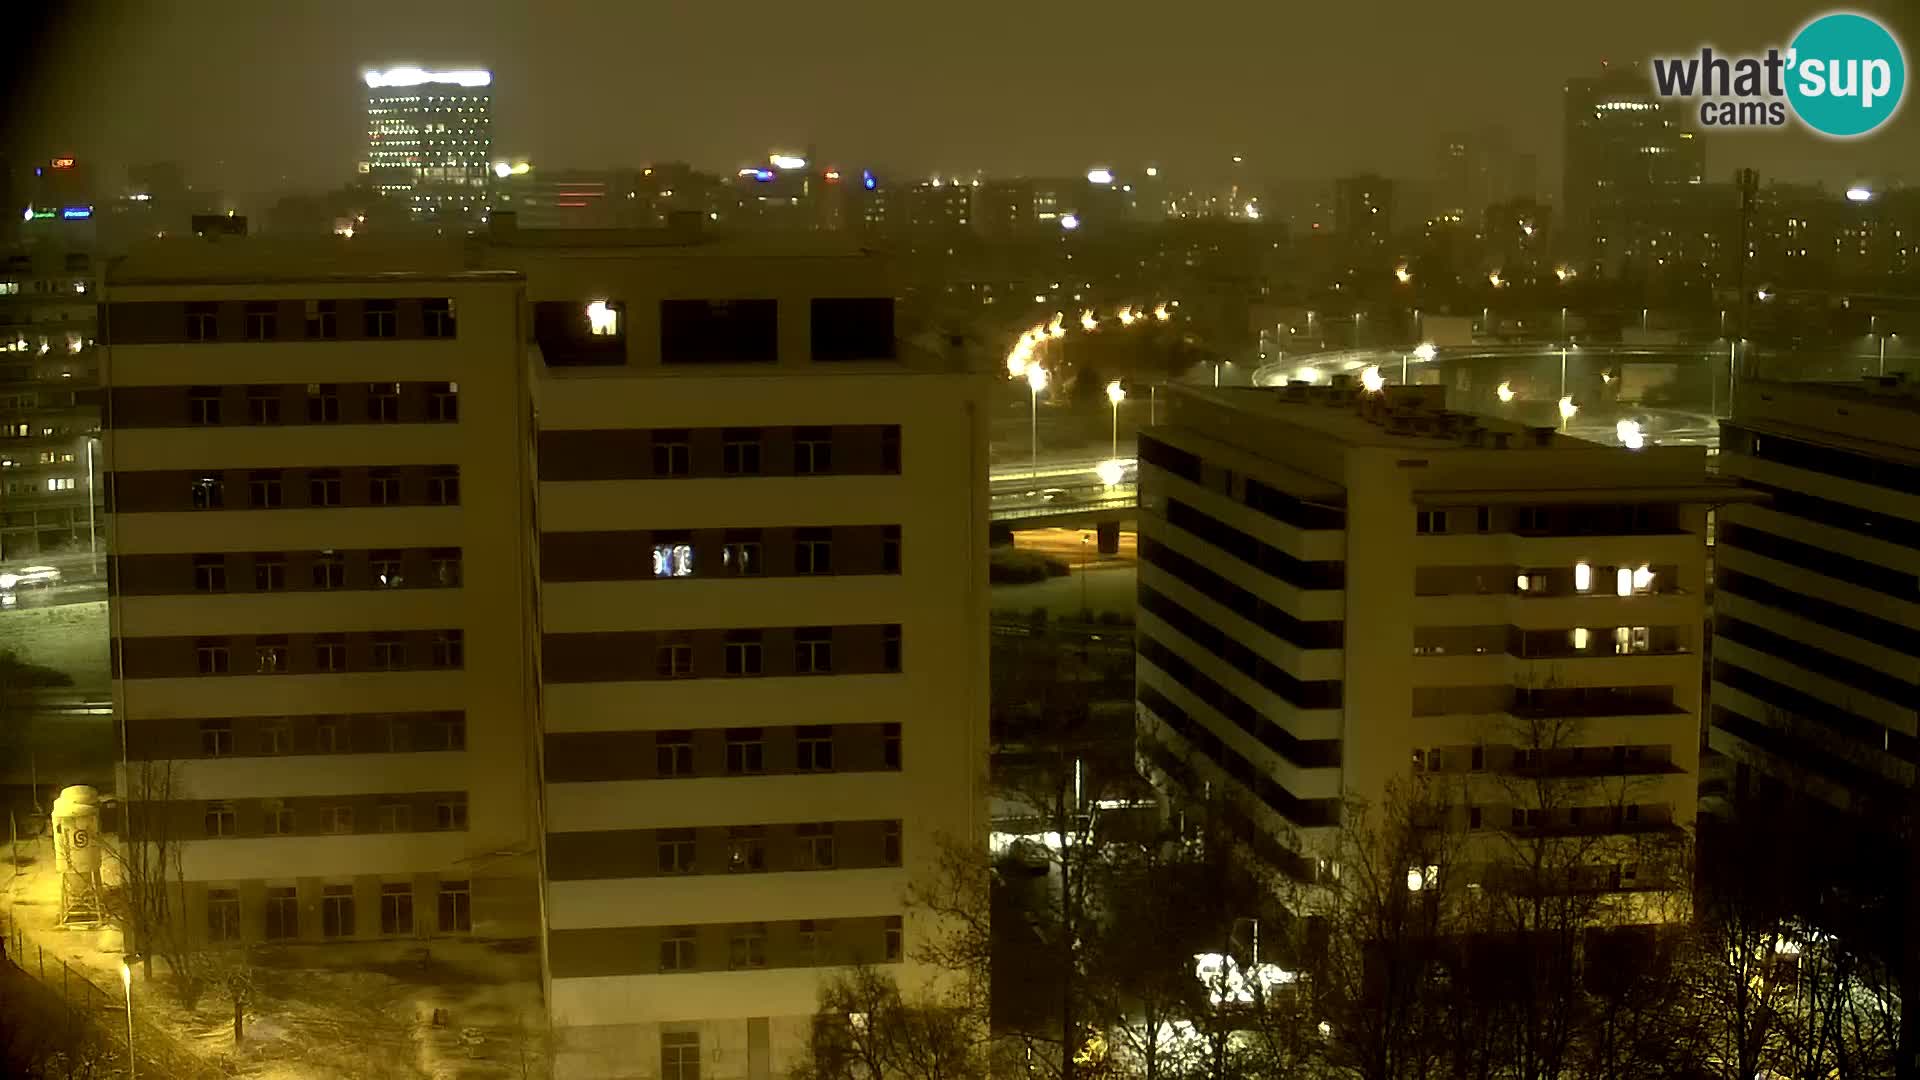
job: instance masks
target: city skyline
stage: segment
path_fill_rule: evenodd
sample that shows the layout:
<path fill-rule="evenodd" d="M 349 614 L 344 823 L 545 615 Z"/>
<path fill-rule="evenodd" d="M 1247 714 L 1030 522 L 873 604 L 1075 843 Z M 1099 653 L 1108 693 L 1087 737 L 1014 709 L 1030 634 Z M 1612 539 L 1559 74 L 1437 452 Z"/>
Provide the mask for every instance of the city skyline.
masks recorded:
<path fill-rule="evenodd" d="M 1208 10 L 1171 21 L 1145 6 L 1061 11 L 1046 25 L 1029 25 L 993 3 L 939 32 L 954 47 L 919 56 L 927 27 L 879 8 L 841 28 L 772 13 L 735 27 L 696 13 L 628 13 L 580 3 L 530 16 L 500 7 L 418 5 L 400 12 L 357 5 L 285 16 L 214 4 L 170 11 L 113 6 L 37 26 L 39 70 L 22 72 L 10 98 L 21 104 L 8 150 L 18 163 L 58 149 L 102 162 L 108 177 L 141 160 L 188 160 L 196 181 L 238 193 L 330 189 L 352 176 L 364 135 L 356 123 L 361 71 L 411 62 L 430 67 L 484 67 L 496 72 L 497 152 L 558 168 L 684 160 L 717 170 L 741 164 L 760 147 L 814 144 L 837 162 L 909 173 L 1076 174 L 1092 164 L 1159 165 L 1175 176 L 1215 180 L 1239 165 L 1255 179 L 1319 179 L 1368 170 L 1417 180 L 1429 174 L 1447 135 L 1462 127 L 1501 126 L 1519 150 L 1539 155 L 1542 193 L 1559 191 L 1561 98 L 1566 80 L 1709 43 L 1726 50 L 1774 45 L 1814 11 L 1780 0 L 1744 5 L 1719 1 L 1659 13 L 1664 30 L 1650 37 L 1632 11 L 1565 12 L 1547 33 L 1516 4 L 1485 6 L 1473 16 L 1417 8 L 1396 12 L 1393 39 L 1368 39 L 1377 11 Z M 1769 179 L 1813 181 L 1898 180 L 1900 163 L 1920 158 L 1920 127 L 1900 121 L 1876 137 L 1843 144 L 1802 132 L 1704 136 L 1709 181 L 1751 165 Z M 184 66 L 172 57 L 211 49 L 228 60 Z M 730 63 L 707 64 L 695 40 L 725 47 Z M 115 79 L 92 78 L 101 56 L 116 57 Z M 1449 65 L 1447 49 L 1497 62 Z M 1876 2 L 1899 29 L 1914 16 Z M 1363 42 L 1375 56 L 1324 45 Z M 298 54 L 278 48 L 285 39 L 308 43 Z M 648 57 L 649 41 L 681 41 Z M 1291 107 L 1306 99 L 1317 107 L 1309 116 Z M 116 88 L 142 85 L 137 102 Z"/>

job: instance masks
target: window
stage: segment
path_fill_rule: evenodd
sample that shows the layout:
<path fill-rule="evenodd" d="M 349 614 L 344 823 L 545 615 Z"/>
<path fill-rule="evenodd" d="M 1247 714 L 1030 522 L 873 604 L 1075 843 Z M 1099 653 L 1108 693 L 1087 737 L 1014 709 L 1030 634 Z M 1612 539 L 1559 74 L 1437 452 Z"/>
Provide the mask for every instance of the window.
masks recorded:
<path fill-rule="evenodd" d="M 333 634 L 317 635 L 314 641 L 314 667 L 319 672 L 340 672 L 346 670 L 346 645 L 343 635 Z"/>
<path fill-rule="evenodd" d="M 799 920 L 797 925 L 798 939 L 801 954 L 809 964 L 823 965 L 831 962 L 832 946 L 831 922 L 810 920 Z"/>
<path fill-rule="evenodd" d="M 624 335 L 624 303 L 597 299 L 586 304 L 584 311 L 587 321 L 589 336 L 598 337 L 616 338 Z"/>
<path fill-rule="evenodd" d="M 728 576 L 756 576 L 762 572 L 762 547 L 758 530 L 729 531 L 722 549 L 723 569 Z"/>
<path fill-rule="evenodd" d="M 431 579 L 434 585 L 442 587 L 459 587 L 462 583 L 462 550 L 457 548 L 432 550 L 429 555 Z"/>
<path fill-rule="evenodd" d="M 76 479 L 71 477 L 55 477 L 46 479 L 46 487 L 48 491 L 68 491 L 75 490 L 77 485 Z"/>
<path fill-rule="evenodd" d="M 661 678 L 684 678 L 691 677 L 693 673 L 693 651 L 690 643 L 669 643 L 659 646 L 657 657 L 657 675 Z"/>
<path fill-rule="evenodd" d="M 902 767 L 902 731 L 900 723 L 887 723 L 882 725 L 883 764 L 887 769 L 897 770 Z"/>
<path fill-rule="evenodd" d="M 1543 593 L 1546 588 L 1546 578 L 1544 574 L 1538 573 L 1519 573 L 1516 578 L 1516 590 L 1525 593 Z"/>
<path fill-rule="evenodd" d="M 261 740 L 261 753 L 269 755 L 278 755 L 291 753 L 293 749 L 293 732 L 290 722 L 283 720 L 274 720 L 263 725 L 260 732 Z"/>
<path fill-rule="evenodd" d="M 899 573 L 901 569 L 901 527 L 897 525 L 883 526 L 881 557 L 881 568 L 883 573 Z"/>
<path fill-rule="evenodd" d="M 332 339 L 338 336 L 336 302 L 329 300 L 308 300 L 305 304 L 305 333 L 309 339 Z"/>
<path fill-rule="evenodd" d="M 429 338 L 452 338 L 456 336 L 456 322 L 453 301 L 447 298 L 436 298 L 423 301 L 423 335 Z"/>
<path fill-rule="evenodd" d="M 274 386 L 249 386 L 247 392 L 248 423 L 256 425 L 278 424 L 280 420 L 280 401 L 279 388 Z"/>
<path fill-rule="evenodd" d="M 211 303 L 189 303 L 186 310 L 186 339 L 191 342 L 206 342 L 218 340 L 216 306 Z"/>
<path fill-rule="evenodd" d="M 660 966 L 662 971 L 691 971 L 696 963 L 696 941 L 694 927 L 676 927 L 663 930 L 660 948 Z M 680 1074 L 697 1077 L 698 1057 L 694 1056 L 693 1072 Z M 693 1036 L 695 1051 L 697 1055 L 697 1036 Z"/>
<path fill-rule="evenodd" d="M 344 728 L 340 723 L 332 721 L 323 721 L 316 726 L 316 753 L 337 753 L 346 751 L 348 743 L 344 736 Z"/>
<path fill-rule="evenodd" d="M 237 834 L 235 809 L 230 801 L 211 801 L 206 804 L 204 811 L 204 823 L 205 835 L 209 837 L 229 837 Z"/>
<path fill-rule="evenodd" d="M 370 665 L 374 670 L 396 670 L 406 667 L 406 652 L 404 640 L 398 633 L 383 633 L 375 636 L 371 644 Z"/>
<path fill-rule="evenodd" d="M 882 428 L 881 435 L 881 472 L 898 475 L 901 471 L 901 428 L 897 425 L 889 425 Z"/>
<path fill-rule="evenodd" d="M 802 771 L 830 771 L 834 768 L 833 728 L 829 725 L 799 726 L 796 739 L 797 767 Z"/>
<path fill-rule="evenodd" d="M 832 629 L 825 627 L 798 628 L 795 632 L 795 674 L 826 674 L 832 672 Z"/>
<path fill-rule="evenodd" d="M 409 934 L 413 932 L 413 904 L 412 885 L 405 883 L 386 883 L 381 885 L 381 933 L 385 935 Z"/>
<path fill-rule="evenodd" d="M 464 652 L 463 631 L 458 629 L 436 631 L 432 646 L 431 660 L 433 668 L 456 669 L 464 667 Z"/>
<path fill-rule="evenodd" d="M 277 335 L 277 318 L 276 305 L 271 302 L 249 302 L 246 306 L 246 338 L 251 341 L 266 341 L 274 339 Z"/>
<path fill-rule="evenodd" d="M 222 423 L 221 404 L 221 391 L 219 387 L 196 386 L 189 389 L 189 422 L 194 425 L 218 425 Z"/>
<path fill-rule="evenodd" d="M 652 548 L 652 560 L 653 576 L 657 578 L 691 576 L 694 568 L 694 550 L 690 543 L 680 542 L 676 536 L 661 543 L 657 533 Z"/>
<path fill-rule="evenodd" d="M 351 937 L 355 933 L 354 902 L 352 885 L 328 885 L 323 888 L 322 905 L 322 923 L 323 935 L 328 938 Z"/>
<path fill-rule="evenodd" d="M 376 506 L 398 505 L 401 501 L 401 479 L 397 470 L 389 468 L 369 470 L 369 504 Z"/>
<path fill-rule="evenodd" d="M 777 301 L 766 299 L 737 300 L 665 300 L 660 303 L 661 362 L 668 364 L 695 363 L 774 363 L 778 358 Z"/>
<path fill-rule="evenodd" d="M 216 476 L 204 476 L 193 480 L 190 490 L 191 504 L 194 509 L 216 509 L 223 507 L 223 481 Z"/>
<path fill-rule="evenodd" d="M 463 714 L 439 715 L 427 726 L 429 738 L 423 749 L 442 751 L 459 751 L 465 749 L 465 720 Z"/>
<path fill-rule="evenodd" d="M 885 921 L 884 936 L 884 954 L 886 962 L 899 962 L 903 957 L 903 919 L 899 916 L 888 916 Z"/>
<path fill-rule="evenodd" d="M 1614 631 L 1614 650 L 1617 655 L 1624 655 L 1650 652 L 1650 627 L 1617 627 Z"/>
<path fill-rule="evenodd" d="M 233 889 L 209 889 L 207 895 L 208 937 L 211 942 L 237 941 L 240 936 L 240 921 L 241 911 L 238 891 Z"/>
<path fill-rule="evenodd" d="M 223 640 L 203 640 L 196 644 L 198 672 L 203 675 L 228 673 L 230 668 L 230 652 L 228 644 Z"/>
<path fill-rule="evenodd" d="M 472 930 L 470 883 L 465 881 L 444 881 L 439 883 L 438 900 L 438 923 L 441 933 L 466 933 Z"/>
<path fill-rule="evenodd" d="M 723 435 L 723 471 L 728 475 L 759 475 L 761 471 L 761 432 L 757 429 L 726 429 Z"/>
<path fill-rule="evenodd" d="M 726 730 L 726 746 L 727 768 L 730 774 L 756 774 L 764 771 L 764 746 L 763 729 L 757 728 L 731 728 Z"/>
<path fill-rule="evenodd" d="M 655 430 L 652 439 L 653 476 L 690 476 L 691 449 L 689 432 L 683 430 Z"/>
<path fill-rule="evenodd" d="M 436 804 L 436 828 L 446 831 L 462 831 L 468 828 L 468 805 L 466 797 L 462 794 L 441 801 Z"/>
<path fill-rule="evenodd" d="M 332 834 L 347 834 L 353 832 L 354 827 L 352 806 L 343 805 L 333 805 L 320 808 L 320 828 L 323 833 Z"/>
<path fill-rule="evenodd" d="M 428 483 L 429 503 L 436 505 L 458 505 L 460 501 L 459 488 L 459 471 L 457 466 L 435 466 L 429 474 Z"/>
<path fill-rule="evenodd" d="M 1479 829 L 1483 827 L 1483 812 L 1481 807 L 1471 805 L 1468 809 L 1468 827 L 1471 829 Z"/>
<path fill-rule="evenodd" d="M 378 588 L 398 588 L 404 583 L 402 571 L 401 553 L 393 550 L 369 552 L 369 581 L 372 586 Z"/>
<path fill-rule="evenodd" d="M 316 556 L 312 566 L 312 579 L 314 588 L 324 590 L 344 588 L 344 559 L 334 551 L 322 551 Z"/>
<path fill-rule="evenodd" d="M 656 761 L 656 772 L 659 777 L 683 777 L 693 775 L 694 769 L 692 737 L 690 731 L 660 731 L 655 733 Z"/>
<path fill-rule="evenodd" d="M 254 591 L 283 591 L 286 587 L 286 563 L 284 557 L 277 554 L 259 554 L 254 557 Z"/>
<path fill-rule="evenodd" d="M 194 579 L 196 591 L 213 593 L 226 591 L 226 564 L 224 555 L 195 555 L 194 560 Z"/>
<path fill-rule="evenodd" d="M 309 504 L 318 507 L 334 507 L 342 504 L 342 483 L 339 471 L 331 469 L 313 470 L 309 477 Z"/>
<path fill-rule="evenodd" d="M 766 929 L 764 924 L 750 924 L 735 927 L 731 930 L 729 945 L 729 968 L 734 969 L 760 968 L 766 966 Z"/>
<path fill-rule="evenodd" d="M 700 1080 L 700 1055 L 699 1037 L 696 1032 L 663 1032 L 661 1036 L 661 1080 Z M 663 969 L 677 970 L 666 966 L 663 946 Z"/>
<path fill-rule="evenodd" d="M 226 719 L 209 719 L 200 722 L 201 748 L 202 755 L 211 757 L 224 756 L 233 753 L 233 739 L 231 721 Z"/>
<path fill-rule="evenodd" d="M 289 671 L 287 639 L 283 636 L 257 638 L 254 645 L 255 661 L 255 674 L 281 674 Z"/>
<path fill-rule="evenodd" d="M 832 531 L 825 528 L 795 529 L 795 573 L 805 575 L 819 575 L 832 573 Z"/>
<path fill-rule="evenodd" d="M 428 419 L 435 422 L 457 422 L 459 418 L 459 399 L 458 384 L 454 382 L 437 382 L 428 384 Z"/>
<path fill-rule="evenodd" d="M 728 844 L 728 871 L 734 873 L 761 872 L 765 870 L 765 843 L 764 828 L 756 826 L 743 826 L 730 828 Z"/>
<path fill-rule="evenodd" d="M 1445 534 L 1448 530 L 1448 512 L 1443 510 L 1422 510 L 1417 512 L 1416 519 L 1416 533 L 1421 534 Z"/>
<path fill-rule="evenodd" d="M 1491 511 L 1489 507 L 1481 506 L 1476 509 L 1476 531 L 1480 533 L 1486 533 L 1491 531 Z"/>
<path fill-rule="evenodd" d="M 364 305 L 363 314 L 363 335 L 369 338 L 393 338 L 396 334 L 397 328 L 395 304 L 393 300 L 367 300 Z"/>
<path fill-rule="evenodd" d="M 1591 565 L 1583 561 L 1576 564 L 1574 568 L 1574 589 L 1579 592 L 1588 592 L 1592 589 L 1593 573 Z"/>
<path fill-rule="evenodd" d="M 337 385 L 332 384 L 307 384 L 307 406 L 308 422 L 318 424 L 338 423 L 340 419 L 340 402 Z"/>
<path fill-rule="evenodd" d="M 817 475 L 830 473 L 832 469 L 832 429 L 819 427 L 805 427 L 796 429 L 794 450 L 795 458 L 795 473 L 801 475 Z"/>
<path fill-rule="evenodd" d="M 367 421 L 372 422 L 397 422 L 399 418 L 399 399 L 400 387 L 398 383 L 388 382 L 368 383 L 367 410 Z"/>
<path fill-rule="evenodd" d="M 889 297 L 874 298 L 814 298 L 810 304 L 811 357 L 814 362 L 870 361 L 895 359 L 894 300 Z"/>
<path fill-rule="evenodd" d="M 796 834 L 800 842 L 802 863 L 805 867 L 817 869 L 832 869 L 835 864 L 835 846 L 834 827 L 832 823 L 803 823 L 796 826 Z"/>
<path fill-rule="evenodd" d="M 283 887 L 268 887 L 265 910 L 265 937 L 270 940 L 294 939 L 298 937 L 298 900 L 296 887 L 287 886 Z"/>
<path fill-rule="evenodd" d="M 900 624 L 890 624 L 883 627 L 882 642 L 882 666 L 884 671 L 896 673 L 902 671 L 902 636 Z"/>
<path fill-rule="evenodd" d="M 762 674 L 762 645 L 757 631 L 737 632 L 730 633 L 730 640 L 725 642 L 725 673 L 730 676 L 757 676 Z"/>
<path fill-rule="evenodd" d="M 404 803 L 382 803 L 377 807 L 376 830 L 383 833 L 406 832 L 412 830 L 411 807 Z"/>
<path fill-rule="evenodd" d="M 694 866 L 695 850 L 694 830 L 683 829 L 660 829 L 656 833 L 658 869 L 661 874 L 684 874 L 692 872 Z"/>
<path fill-rule="evenodd" d="M 902 864 L 903 851 L 902 823 L 897 821 L 887 821 L 883 827 L 883 864 L 891 866 L 898 866 Z"/>
<path fill-rule="evenodd" d="M 249 473 L 248 486 L 249 506 L 255 508 L 277 508 L 282 506 L 282 484 L 281 473 L 277 470 L 256 470 Z"/>
<path fill-rule="evenodd" d="M 1545 532 L 1550 530 L 1550 514 L 1546 507 L 1520 507 L 1516 513 L 1515 532 Z"/>

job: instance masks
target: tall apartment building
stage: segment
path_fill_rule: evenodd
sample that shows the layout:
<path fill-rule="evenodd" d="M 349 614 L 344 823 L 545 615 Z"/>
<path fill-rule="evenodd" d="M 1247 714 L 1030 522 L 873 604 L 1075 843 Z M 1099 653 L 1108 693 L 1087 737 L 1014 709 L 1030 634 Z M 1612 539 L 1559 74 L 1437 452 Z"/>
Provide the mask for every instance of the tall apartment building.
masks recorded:
<path fill-rule="evenodd" d="M 1309 881 L 1351 794 L 1379 805 L 1395 782 L 1438 777 L 1461 794 L 1451 824 L 1487 842 L 1500 832 L 1571 831 L 1622 836 L 1685 826 L 1694 816 L 1701 677 L 1705 504 L 1726 497 L 1706 482 L 1701 447 L 1649 447 L 1637 453 L 1446 412 L 1442 387 L 1391 387 L 1382 393 L 1300 385 L 1280 389 L 1174 390 L 1163 425 L 1140 436 L 1138 730 L 1142 758 L 1156 782 L 1191 795 L 1229 793 L 1243 834 L 1284 870 Z M 1565 776 L 1575 792 L 1555 806 L 1531 805 L 1524 780 Z M 1635 872 L 1626 862 L 1595 871 L 1625 887 Z"/>
<path fill-rule="evenodd" d="M 100 425 L 96 386 L 94 266 L 88 247 L 45 240 L 9 254 L 0 281 L 0 573 L 27 563 L 52 563 L 70 577 L 91 574 L 93 553 L 104 551 L 104 522 L 98 512 L 102 486 L 98 484 L 97 437 Z"/>
<path fill-rule="evenodd" d="M 115 707 L 127 762 L 122 787 L 144 836 L 177 844 L 188 929 L 213 940 L 338 942 L 447 936 L 532 939 L 539 922 L 530 721 L 537 691 L 527 447 L 531 438 L 520 281 L 511 273 L 462 271 L 457 260 L 328 265 L 318 259 L 256 260 L 245 242 L 217 247 L 180 240 L 111 266 L 102 293 L 112 571 L 109 585 Z"/>
<path fill-rule="evenodd" d="M 1633 231 L 1638 216 L 1688 196 L 1687 188 L 1704 182 L 1705 148 L 1680 103 L 1657 96 L 1646 67 L 1631 66 L 1607 69 L 1598 76 L 1569 79 L 1564 86 L 1563 132 L 1564 152 L 1563 200 L 1559 213 L 1564 241 L 1596 265 L 1618 258 L 1621 239 Z"/>
<path fill-rule="evenodd" d="M 1786 782 L 1846 810 L 1869 811 L 1906 798 L 1920 754 L 1915 728 L 1920 689 L 1920 391 L 1900 377 L 1851 384 L 1745 382 L 1736 390 L 1732 421 L 1722 421 L 1720 470 L 1769 497 L 1764 504 L 1726 507 L 1717 524 L 1710 746 L 1734 759 L 1752 788 L 1764 777 Z"/>
<path fill-rule="evenodd" d="M 800 241 L 752 257 L 722 241 L 515 230 L 500 216 L 485 258 L 526 275 L 538 356 L 531 372 L 538 419 L 539 587 L 547 986 L 562 1076 L 762 1077 L 782 1073 L 806 1041 L 823 971 L 857 961 L 884 967 L 910 986 L 931 975 L 912 956 L 931 928 L 903 902 L 909 881 L 932 870 L 941 835 L 983 840 L 987 689 L 984 378 L 896 346 L 890 282 L 876 258 Z"/>
<path fill-rule="evenodd" d="M 367 96 L 368 156 L 362 168 L 375 189 L 408 207 L 413 220 L 424 223 L 479 223 L 486 209 L 491 175 L 491 73 L 483 70 L 427 71 L 415 67 L 363 73 Z"/>

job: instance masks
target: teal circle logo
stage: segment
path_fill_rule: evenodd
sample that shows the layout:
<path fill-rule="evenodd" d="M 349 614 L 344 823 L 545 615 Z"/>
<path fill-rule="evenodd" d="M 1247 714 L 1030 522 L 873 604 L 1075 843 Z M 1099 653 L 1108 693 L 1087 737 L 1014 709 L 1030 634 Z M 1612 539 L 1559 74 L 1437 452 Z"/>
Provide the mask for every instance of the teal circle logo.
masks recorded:
<path fill-rule="evenodd" d="M 1873 19 L 1858 14 L 1838 13 L 1819 17 L 1801 30 L 1791 44 L 1787 93 L 1796 114 L 1813 130 L 1832 137 L 1849 138 L 1866 134 L 1885 124 L 1897 111 L 1905 89 L 1905 59 L 1899 44 L 1890 32 Z"/>

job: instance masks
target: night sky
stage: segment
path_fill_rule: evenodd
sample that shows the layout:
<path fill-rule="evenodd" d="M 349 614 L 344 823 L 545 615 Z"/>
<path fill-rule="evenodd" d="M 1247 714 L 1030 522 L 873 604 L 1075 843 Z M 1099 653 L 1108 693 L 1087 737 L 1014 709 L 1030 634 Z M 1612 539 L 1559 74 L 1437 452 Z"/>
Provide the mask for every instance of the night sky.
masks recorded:
<path fill-rule="evenodd" d="M 490 67 L 496 74 L 496 152 L 548 166 L 596 167 L 677 159 L 716 169 L 736 167 L 764 148 L 813 145 L 831 162 L 905 171 L 1076 173 L 1093 164 L 1161 163 L 1173 178 L 1221 175 L 1236 152 L 1259 177 L 1318 180 L 1365 168 L 1414 179 L 1431 171 L 1443 132 L 1504 125 L 1517 149 L 1538 152 L 1543 194 L 1559 191 L 1561 85 L 1567 77 L 1652 54 L 1778 45 L 1826 6 L 1788 0 L 1470 0 L 1343 0 L 1329 3 L 1010 0 L 804 4 L 467 0 L 427 3 L 404 0 L 131 0 L 60 5 L 15 53 L 29 62 L 8 78 L 7 139 L 16 164 L 58 151 L 98 161 L 102 180 L 117 184 L 128 162 L 179 159 L 192 181 L 243 196 L 280 189 L 323 190 L 347 180 L 363 146 L 360 69 L 397 63 Z M 1771 179 L 1920 178 L 1920 116 L 1910 100 L 1888 129 L 1851 145 L 1776 131 L 1717 136 L 1708 143 L 1710 180 L 1750 163 Z M 1920 21 L 1910 0 L 1864 0 L 1853 9 L 1895 17 L 1912 67 L 1920 50 Z"/>

